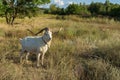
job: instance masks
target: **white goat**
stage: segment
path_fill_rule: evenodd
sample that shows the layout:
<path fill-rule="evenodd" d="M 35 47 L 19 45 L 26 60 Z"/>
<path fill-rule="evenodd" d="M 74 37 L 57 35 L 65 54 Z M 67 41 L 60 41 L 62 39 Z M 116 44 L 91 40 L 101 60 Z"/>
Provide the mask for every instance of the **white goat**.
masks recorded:
<path fill-rule="evenodd" d="M 45 28 L 43 29 L 37 33 L 34 35 L 36 35 L 42 32 L 43 31 L 45 31 L 43 35 L 44 36 L 28 36 L 22 39 L 20 39 L 20 41 L 22 48 L 20 55 L 20 62 L 22 62 L 22 54 L 26 52 L 27 52 L 26 55 L 26 60 L 28 60 L 29 53 L 36 53 L 37 61 L 37 67 L 39 67 L 39 64 L 40 56 L 42 56 L 42 66 L 43 64 L 44 56 L 46 52 L 50 46 L 52 38 L 52 32 L 47 28 Z"/>

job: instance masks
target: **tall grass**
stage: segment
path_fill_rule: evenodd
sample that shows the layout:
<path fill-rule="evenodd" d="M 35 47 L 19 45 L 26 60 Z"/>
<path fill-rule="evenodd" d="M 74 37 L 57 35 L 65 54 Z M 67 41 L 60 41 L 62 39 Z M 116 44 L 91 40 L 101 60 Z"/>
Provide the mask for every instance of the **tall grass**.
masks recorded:
<path fill-rule="evenodd" d="M 113 20 L 106 19 L 92 18 L 86 19 L 73 16 L 67 16 L 63 17 L 66 19 L 60 19 L 55 16 L 47 15 L 42 15 L 42 16 L 29 19 L 28 18 L 22 19 L 17 19 L 14 26 L 9 26 L 5 24 L 5 21 L 0 19 L 0 50 L 0 80 L 119 80 L 120 78 L 120 30 L 120 23 Z M 36 68 L 35 63 L 36 65 L 36 59 L 35 55 L 30 55 L 29 57 L 29 61 L 27 64 L 24 60 L 23 64 L 19 64 L 19 54 L 21 46 L 20 47 L 19 39 L 31 34 L 25 30 L 29 28 L 35 32 L 36 32 L 40 29 L 47 26 L 51 28 L 52 32 L 57 31 L 62 27 L 62 29 L 58 34 L 54 35 L 53 34 L 53 38 L 51 46 L 45 56 L 44 67 Z"/>

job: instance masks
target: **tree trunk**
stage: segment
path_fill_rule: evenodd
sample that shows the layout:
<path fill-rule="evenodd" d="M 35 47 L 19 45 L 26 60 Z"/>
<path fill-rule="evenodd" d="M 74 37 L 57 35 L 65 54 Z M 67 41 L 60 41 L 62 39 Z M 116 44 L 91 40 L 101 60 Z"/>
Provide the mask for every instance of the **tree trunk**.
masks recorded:
<path fill-rule="evenodd" d="M 8 15 L 7 14 L 7 10 L 5 13 L 6 23 L 9 24 Z"/>
<path fill-rule="evenodd" d="M 12 25 L 13 25 L 13 23 L 17 15 L 17 9 L 14 8 L 12 11 L 6 10 L 5 14 L 6 22 L 7 24 Z"/>

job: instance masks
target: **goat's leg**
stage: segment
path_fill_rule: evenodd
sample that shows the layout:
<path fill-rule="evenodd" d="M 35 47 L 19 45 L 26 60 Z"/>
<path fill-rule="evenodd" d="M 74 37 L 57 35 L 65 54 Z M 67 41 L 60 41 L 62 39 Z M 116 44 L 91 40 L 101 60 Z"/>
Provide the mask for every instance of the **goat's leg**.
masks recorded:
<path fill-rule="evenodd" d="M 22 63 L 23 53 L 24 52 L 20 52 L 20 63 Z"/>
<path fill-rule="evenodd" d="M 26 54 L 26 61 L 28 64 L 28 59 L 29 53 L 28 51 Z"/>
<path fill-rule="evenodd" d="M 36 57 L 37 57 L 37 67 L 41 66 L 39 65 L 40 57 L 40 55 L 42 54 L 38 53 Z"/>
<path fill-rule="evenodd" d="M 42 56 L 42 65 L 43 67 L 44 57 L 45 53 L 43 53 Z"/>

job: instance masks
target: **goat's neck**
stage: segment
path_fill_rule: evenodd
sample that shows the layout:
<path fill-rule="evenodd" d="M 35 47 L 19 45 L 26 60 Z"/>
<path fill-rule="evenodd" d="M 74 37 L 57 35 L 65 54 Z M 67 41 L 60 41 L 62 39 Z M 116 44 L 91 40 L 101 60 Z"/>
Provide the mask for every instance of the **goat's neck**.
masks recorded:
<path fill-rule="evenodd" d="M 42 39 L 44 42 L 44 43 L 48 45 L 49 48 L 51 44 L 51 39 L 46 38 L 45 34 L 44 36 L 43 34 Z"/>
<path fill-rule="evenodd" d="M 48 39 L 45 35 L 41 37 L 43 38 L 42 39 L 44 42 L 45 43 L 47 44 L 50 40 L 51 39 Z"/>
<path fill-rule="evenodd" d="M 46 44 L 48 43 L 44 37 L 42 37 L 43 42 Z"/>

